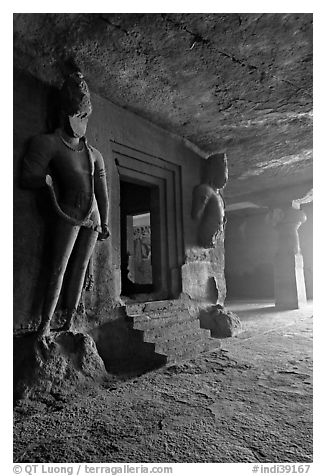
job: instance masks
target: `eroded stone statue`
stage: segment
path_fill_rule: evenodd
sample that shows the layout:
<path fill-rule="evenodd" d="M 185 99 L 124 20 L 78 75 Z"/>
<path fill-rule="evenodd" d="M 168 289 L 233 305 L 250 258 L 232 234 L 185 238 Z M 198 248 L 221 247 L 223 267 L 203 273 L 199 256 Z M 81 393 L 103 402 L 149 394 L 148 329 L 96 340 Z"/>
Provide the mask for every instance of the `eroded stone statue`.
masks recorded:
<path fill-rule="evenodd" d="M 218 237 L 224 230 L 225 223 L 224 202 L 221 191 L 227 182 L 228 178 L 228 168 L 226 155 L 222 153 L 218 153 L 211 156 L 206 160 L 203 181 L 200 185 L 196 186 L 193 191 L 192 209 L 191 214 L 192 218 L 198 222 L 198 245 L 207 248 L 215 247 L 217 242 Z"/>
<path fill-rule="evenodd" d="M 23 162 L 22 185 L 27 188 L 37 188 L 48 187 L 56 214 L 55 236 L 50 277 L 43 305 L 41 322 L 38 329 L 38 335 L 42 337 L 50 332 L 50 323 L 59 298 L 66 269 L 69 261 L 70 274 L 67 286 L 65 309 L 66 321 L 62 330 L 69 330 L 76 312 L 81 295 L 87 266 L 97 240 L 104 240 L 109 236 L 108 217 L 108 195 L 105 168 L 103 158 L 100 152 L 88 144 L 85 136 L 88 120 L 92 110 L 88 86 L 80 72 L 75 72 L 66 79 L 60 92 L 60 127 L 53 133 L 39 135 L 33 138 Z"/>

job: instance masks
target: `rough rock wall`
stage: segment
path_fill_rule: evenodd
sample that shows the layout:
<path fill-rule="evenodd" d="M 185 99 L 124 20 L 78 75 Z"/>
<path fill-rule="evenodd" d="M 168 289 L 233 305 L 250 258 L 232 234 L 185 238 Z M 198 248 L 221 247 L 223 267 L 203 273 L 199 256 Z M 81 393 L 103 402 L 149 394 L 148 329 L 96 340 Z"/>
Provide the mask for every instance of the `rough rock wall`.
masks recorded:
<path fill-rule="evenodd" d="M 94 291 L 85 294 L 85 302 L 90 318 L 88 325 L 91 327 L 115 314 L 112 310 L 120 306 L 120 249 L 119 176 L 112 152 L 112 144 L 117 143 L 173 163 L 180 167 L 180 188 L 182 192 L 180 198 L 184 261 L 199 261 L 192 258 L 196 235 L 196 225 L 190 218 L 193 187 L 199 182 L 202 159 L 194 152 L 185 146 L 183 141 L 129 112 L 93 94 L 92 99 L 94 111 L 89 122 L 88 133 L 89 142 L 101 151 L 105 160 L 107 170 L 110 200 L 110 224 L 112 236 L 108 241 L 97 244 L 94 259 L 94 274 L 95 282 Z M 52 235 L 47 219 L 49 210 L 44 194 L 28 190 L 22 190 L 19 186 L 19 178 L 21 161 L 29 139 L 36 134 L 47 131 L 46 122 L 47 99 L 49 90 L 43 83 L 17 72 L 14 79 L 14 284 L 14 316 L 15 328 L 35 326 L 40 318 L 41 298 L 44 291 L 49 263 L 49 252 Z M 223 250 L 222 245 L 214 253 L 214 270 L 223 289 L 224 280 L 223 273 Z M 212 285 L 211 272 L 206 272 L 208 280 L 208 287 Z M 211 266 L 205 258 L 203 268 Z M 197 270 L 189 270 L 190 279 Z"/>
<path fill-rule="evenodd" d="M 43 84 L 31 79 L 27 82 L 19 76 L 15 78 L 14 89 L 14 126 L 13 130 L 14 150 L 13 162 L 14 184 L 14 223 L 13 243 L 14 301 L 14 323 L 15 327 L 25 326 L 29 323 L 33 324 L 38 318 L 40 311 L 40 302 L 38 298 L 44 291 L 44 280 L 48 263 L 47 249 L 49 242 L 49 236 L 46 230 L 46 221 L 42 218 L 46 215 L 38 197 L 32 192 L 22 190 L 19 185 L 19 180 L 22 156 L 26 150 L 28 139 L 39 132 L 45 132 L 46 116 L 45 107 L 48 90 Z"/>

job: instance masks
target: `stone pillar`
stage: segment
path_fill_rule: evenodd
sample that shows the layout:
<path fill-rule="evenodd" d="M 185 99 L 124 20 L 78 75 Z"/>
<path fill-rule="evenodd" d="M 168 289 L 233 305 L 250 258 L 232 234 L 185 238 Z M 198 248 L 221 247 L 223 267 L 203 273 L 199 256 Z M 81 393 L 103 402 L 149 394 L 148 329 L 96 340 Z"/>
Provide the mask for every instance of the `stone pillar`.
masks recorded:
<path fill-rule="evenodd" d="M 297 309 L 306 304 L 306 294 L 303 267 L 303 259 L 300 248 L 298 229 L 306 220 L 306 216 L 303 211 L 298 208 L 290 207 L 279 209 L 278 211 L 279 218 L 275 226 L 279 236 L 278 250 L 275 257 L 274 266 L 275 307 L 279 309 Z"/>

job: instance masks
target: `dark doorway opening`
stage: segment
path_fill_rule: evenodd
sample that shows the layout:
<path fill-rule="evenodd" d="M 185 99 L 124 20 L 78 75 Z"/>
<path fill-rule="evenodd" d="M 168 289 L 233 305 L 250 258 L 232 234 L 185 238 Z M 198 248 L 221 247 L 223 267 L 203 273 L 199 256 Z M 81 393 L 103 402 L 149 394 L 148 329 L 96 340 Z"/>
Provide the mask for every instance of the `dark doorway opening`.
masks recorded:
<path fill-rule="evenodd" d="M 123 296 L 131 296 L 137 294 L 147 294 L 155 292 L 155 279 L 152 260 L 153 253 L 152 234 L 152 225 L 156 221 L 152 219 L 153 191 L 152 187 L 122 180 L 120 182 L 121 244 L 121 292 Z"/>

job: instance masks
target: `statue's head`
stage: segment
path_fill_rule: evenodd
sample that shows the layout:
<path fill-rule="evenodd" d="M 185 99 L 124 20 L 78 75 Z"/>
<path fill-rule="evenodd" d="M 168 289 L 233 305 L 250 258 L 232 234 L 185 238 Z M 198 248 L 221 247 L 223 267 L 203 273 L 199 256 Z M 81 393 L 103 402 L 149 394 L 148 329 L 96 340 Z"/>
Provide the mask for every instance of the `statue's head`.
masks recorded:
<path fill-rule="evenodd" d="M 92 111 L 89 88 L 81 72 L 74 72 L 67 77 L 60 91 L 60 106 L 64 121 L 64 127 L 69 130 L 65 130 L 74 136 L 80 138 L 85 135 L 89 117 Z"/>
<path fill-rule="evenodd" d="M 228 171 L 227 158 L 225 153 L 214 153 L 206 159 L 205 164 L 205 169 L 204 173 L 205 183 L 209 184 L 215 188 L 219 188 L 219 189 L 223 188 L 226 184 L 228 179 Z"/>

